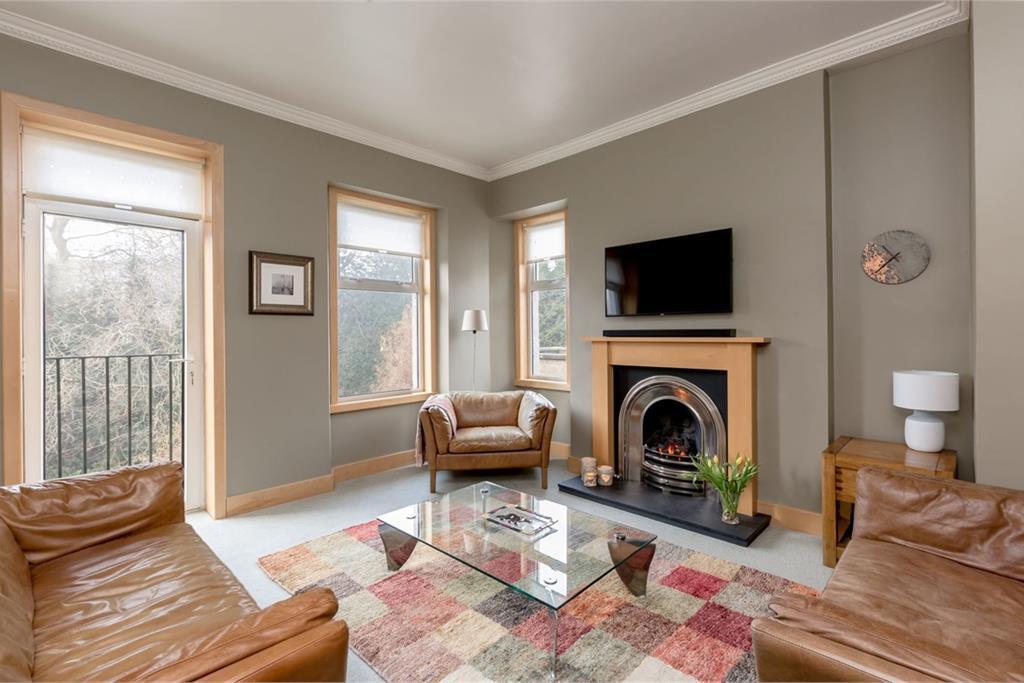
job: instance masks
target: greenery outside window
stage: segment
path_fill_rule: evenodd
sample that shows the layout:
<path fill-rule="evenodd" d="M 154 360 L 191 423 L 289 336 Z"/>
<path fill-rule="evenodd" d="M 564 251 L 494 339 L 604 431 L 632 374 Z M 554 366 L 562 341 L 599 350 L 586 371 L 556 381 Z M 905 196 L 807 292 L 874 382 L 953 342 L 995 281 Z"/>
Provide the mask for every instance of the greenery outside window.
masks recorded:
<path fill-rule="evenodd" d="M 433 315 L 431 246 L 434 211 L 423 207 L 337 189 L 331 189 L 331 339 L 332 413 L 419 401 L 433 391 Z"/>
<path fill-rule="evenodd" d="M 569 356 L 568 266 L 565 244 L 566 212 L 560 211 L 518 221 L 515 225 L 517 248 L 517 384 L 521 386 L 568 390 Z"/>

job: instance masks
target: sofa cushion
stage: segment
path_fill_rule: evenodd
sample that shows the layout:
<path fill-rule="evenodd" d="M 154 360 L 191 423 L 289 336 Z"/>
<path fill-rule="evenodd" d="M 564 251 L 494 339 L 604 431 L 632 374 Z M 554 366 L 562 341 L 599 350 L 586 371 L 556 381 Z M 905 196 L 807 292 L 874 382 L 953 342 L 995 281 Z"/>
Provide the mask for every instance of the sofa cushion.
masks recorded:
<path fill-rule="evenodd" d="M 851 541 L 822 596 L 824 601 L 844 612 L 865 617 L 877 625 L 872 632 L 889 634 L 898 652 L 903 650 L 972 672 L 982 680 L 1024 678 L 1024 641 L 1020 636 L 1024 631 L 1024 583 L 966 566 L 941 557 L 900 545 L 856 538 Z M 870 652 L 871 643 L 848 643 Z M 871 653 L 893 660 L 894 654 Z"/>
<path fill-rule="evenodd" d="M 169 524 L 82 550 L 33 567 L 32 576 L 35 601 L 35 678 L 49 680 L 114 679 L 175 648 L 259 610 L 257 606 L 236 579 L 186 523 Z"/>
<path fill-rule="evenodd" d="M 857 508 L 853 537 L 899 544 L 1024 582 L 1024 492 L 991 486 L 981 486 L 965 481 L 938 479 L 924 475 L 873 468 L 862 468 L 857 475 Z"/>
<path fill-rule="evenodd" d="M 516 426 L 518 422 L 519 409 L 523 391 L 516 390 L 503 392 L 453 392 L 448 394 L 455 411 L 458 427 Z"/>
<path fill-rule="evenodd" d="M 31 679 L 33 664 L 34 643 L 32 626 L 34 609 L 29 565 L 9 528 L 0 520 L 0 681 L 18 681 Z"/>
<path fill-rule="evenodd" d="M 531 449 L 532 443 L 532 438 L 516 426 L 492 426 L 490 427 L 470 427 L 457 429 L 449 445 L 449 451 L 453 453 L 478 453 L 504 451 L 518 451 Z"/>
<path fill-rule="evenodd" d="M 0 519 L 8 525 L 29 562 L 33 566 L 76 551 L 165 524 L 184 522 L 183 487 L 183 469 L 180 462 L 150 465 L 131 466 L 93 474 L 0 488 Z"/>

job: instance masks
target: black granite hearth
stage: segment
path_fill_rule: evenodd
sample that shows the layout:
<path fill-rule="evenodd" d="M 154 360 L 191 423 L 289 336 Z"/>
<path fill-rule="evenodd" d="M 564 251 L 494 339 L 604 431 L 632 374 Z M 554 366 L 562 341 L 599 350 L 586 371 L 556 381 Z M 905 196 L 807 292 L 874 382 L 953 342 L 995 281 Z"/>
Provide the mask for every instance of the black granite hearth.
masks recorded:
<path fill-rule="evenodd" d="M 585 487 L 578 476 L 558 484 L 560 491 L 680 527 L 738 545 L 749 546 L 769 524 L 771 516 L 759 513 L 753 516 L 740 515 L 740 524 L 728 525 L 721 521 L 721 509 L 714 494 L 706 497 L 690 497 L 663 493 L 636 481 L 623 481 L 616 479 L 612 486 Z"/>

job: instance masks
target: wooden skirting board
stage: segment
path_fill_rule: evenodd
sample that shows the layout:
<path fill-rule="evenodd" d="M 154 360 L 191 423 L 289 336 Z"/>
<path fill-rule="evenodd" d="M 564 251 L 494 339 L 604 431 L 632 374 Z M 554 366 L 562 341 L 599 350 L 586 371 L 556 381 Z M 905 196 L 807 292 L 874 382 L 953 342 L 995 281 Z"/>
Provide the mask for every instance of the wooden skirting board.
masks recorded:
<path fill-rule="evenodd" d="M 334 485 L 334 479 L 331 473 L 309 479 L 228 497 L 226 507 L 226 516 L 231 516 L 333 491 Z"/>
<path fill-rule="evenodd" d="M 776 524 L 790 530 L 809 534 L 820 537 L 822 525 L 821 513 L 782 505 L 770 502 L 758 500 L 758 511 L 772 516 L 772 524 Z"/>
<path fill-rule="evenodd" d="M 389 470 L 415 465 L 415 451 L 408 450 L 339 465 L 332 468 L 332 475 L 335 482 L 347 481 Z"/>
<path fill-rule="evenodd" d="M 552 441 L 550 447 L 550 459 L 555 460 L 570 460 L 573 458 L 570 454 L 570 444 L 565 442 Z"/>

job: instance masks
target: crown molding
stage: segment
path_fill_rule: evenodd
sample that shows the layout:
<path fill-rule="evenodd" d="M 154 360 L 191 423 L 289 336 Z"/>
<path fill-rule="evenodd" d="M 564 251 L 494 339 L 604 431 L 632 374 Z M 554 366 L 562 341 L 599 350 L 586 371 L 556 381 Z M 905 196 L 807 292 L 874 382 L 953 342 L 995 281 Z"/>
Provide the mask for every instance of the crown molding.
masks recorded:
<path fill-rule="evenodd" d="M 567 141 L 488 169 L 486 180 L 491 181 L 550 163 L 667 122 L 813 72 L 818 71 L 968 20 L 970 15 L 969 0 L 947 0 L 900 18 L 760 69 Z"/>
<path fill-rule="evenodd" d="M 968 20 L 970 15 L 969 0 L 945 0 L 914 13 L 763 68 L 537 152 L 488 168 L 427 149 L 265 96 L 48 24 L 0 8 L 0 33 L 229 104 L 482 180 L 491 181 L 535 168 L 768 87 L 863 56 Z"/>
<path fill-rule="evenodd" d="M 486 179 L 487 171 L 485 167 L 458 159 L 323 115 L 214 79 L 42 22 L 0 8 L 0 33 L 93 62 L 275 118 L 479 179 Z"/>

